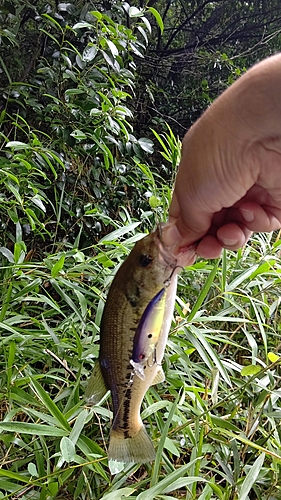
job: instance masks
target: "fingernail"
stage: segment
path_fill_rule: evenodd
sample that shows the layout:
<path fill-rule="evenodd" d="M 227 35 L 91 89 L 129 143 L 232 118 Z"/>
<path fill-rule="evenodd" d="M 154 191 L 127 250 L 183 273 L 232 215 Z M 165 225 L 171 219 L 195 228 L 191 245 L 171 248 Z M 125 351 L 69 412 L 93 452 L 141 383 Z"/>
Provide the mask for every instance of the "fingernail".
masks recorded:
<path fill-rule="evenodd" d="M 252 222 L 254 219 L 254 213 L 252 211 L 245 209 L 241 208 L 240 211 L 241 214 L 245 220 L 245 221 L 250 222 Z"/>
<path fill-rule="evenodd" d="M 236 245 L 238 243 L 238 239 L 231 239 L 219 237 L 219 239 L 223 245 L 224 246 L 228 246 L 230 247 Z"/>

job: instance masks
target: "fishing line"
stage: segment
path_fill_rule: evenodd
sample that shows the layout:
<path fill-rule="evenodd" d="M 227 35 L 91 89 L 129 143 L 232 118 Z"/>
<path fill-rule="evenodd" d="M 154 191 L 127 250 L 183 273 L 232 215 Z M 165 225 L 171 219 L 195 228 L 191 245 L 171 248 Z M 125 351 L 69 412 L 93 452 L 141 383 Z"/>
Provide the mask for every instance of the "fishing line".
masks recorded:
<path fill-rule="evenodd" d="M 167 251 L 166 246 L 163 240 L 162 239 L 162 226 L 163 225 L 159 224 L 155 231 L 158 233 L 158 238 L 160 243 L 159 248 L 159 252 L 165 263 L 170 267 L 175 268 L 176 266 L 176 258 L 174 264 L 171 264 L 170 260 L 168 258 L 167 253 L 173 254 L 172 253 L 172 249 L 176 246 L 171 247 L 173 248 L 169 247 L 169 252 Z"/>

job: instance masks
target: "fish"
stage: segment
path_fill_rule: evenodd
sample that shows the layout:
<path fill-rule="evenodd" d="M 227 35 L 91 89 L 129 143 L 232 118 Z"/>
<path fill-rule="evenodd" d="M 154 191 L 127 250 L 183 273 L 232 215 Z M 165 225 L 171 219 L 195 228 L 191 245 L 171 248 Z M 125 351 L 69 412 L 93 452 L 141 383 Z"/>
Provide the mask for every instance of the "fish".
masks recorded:
<path fill-rule="evenodd" d="M 155 460 L 155 449 L 140 417 L 141 405 L 146 392 L 151 386 L 164 381 L 165 377 L 161 365 L 172 319 L 177 287 L 177 274 L 181 267 L 171 249 L 165 247 L 162 237 L 167 225 L 161 224 L 152 232 L 136 243 L 131 252 L 119 268 L 109 290 L 100 325 L 100 349 L 99 356 L 85 391 L 85 399 L 88 404 L 97 405 L 108 391 L 111 391 L 113 414 L 108 450 L 108 459 L 120 462 L 144 463 Z"/>

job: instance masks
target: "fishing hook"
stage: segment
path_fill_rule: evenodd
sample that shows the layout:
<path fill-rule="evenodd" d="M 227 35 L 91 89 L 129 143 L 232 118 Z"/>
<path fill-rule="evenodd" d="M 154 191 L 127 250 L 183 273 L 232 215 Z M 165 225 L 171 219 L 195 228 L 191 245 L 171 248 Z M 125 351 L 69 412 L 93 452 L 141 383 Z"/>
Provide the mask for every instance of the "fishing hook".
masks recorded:
<path fill-rule="evenodd" d="M 165 288 L 169 288 L 168 287 L 170 284 L 173 276 L 176 269 L 179 268 L 182 270 L 184 269 L 184 267 L 179 265 L 177 265 L 173 267 L 171 274 L 164 282 L 164 284 L 163 282 Z"/>

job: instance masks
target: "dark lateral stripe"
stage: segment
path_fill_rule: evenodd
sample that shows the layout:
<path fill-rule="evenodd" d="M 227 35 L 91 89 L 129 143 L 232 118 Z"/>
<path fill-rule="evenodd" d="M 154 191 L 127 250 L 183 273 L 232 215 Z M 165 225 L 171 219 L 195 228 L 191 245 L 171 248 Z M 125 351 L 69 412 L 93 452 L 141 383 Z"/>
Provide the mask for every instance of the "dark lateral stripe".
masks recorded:
<path fill-rule="evenodd" d="M 132 395 L 132 391 L 130 387 L 129 389 L 128 387 L 125 399 L 123 403 L 123 413 L 122 418 L 123 416 L 123 422 L 122 428 L 124 431 L 124 436 L 125 438 L 129 438 L 129 430 L 130 424 L 129 426 L 130 408 Z"/>

